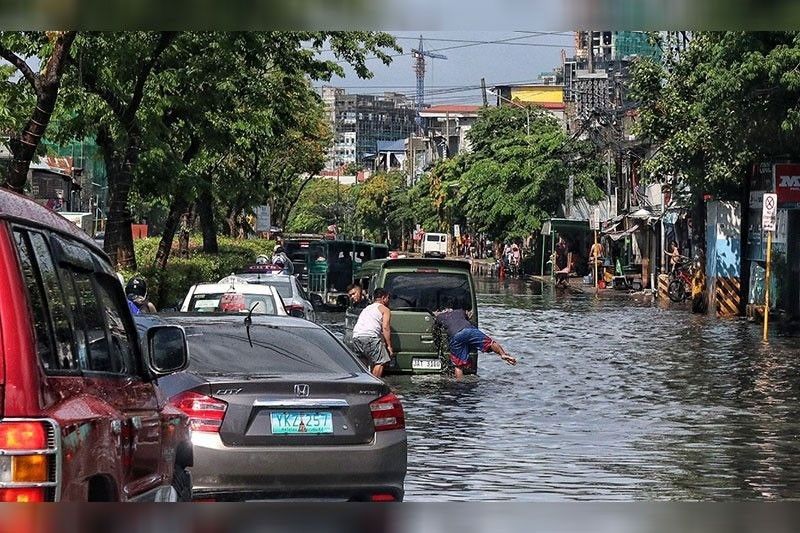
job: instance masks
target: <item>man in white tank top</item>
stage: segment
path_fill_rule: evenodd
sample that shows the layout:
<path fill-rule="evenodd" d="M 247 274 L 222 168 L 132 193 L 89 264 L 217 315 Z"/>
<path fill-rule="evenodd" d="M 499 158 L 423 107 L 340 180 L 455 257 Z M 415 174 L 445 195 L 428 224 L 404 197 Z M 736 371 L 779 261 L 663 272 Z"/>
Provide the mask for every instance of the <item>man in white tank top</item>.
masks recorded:
<path fill-rule="evenodd" d="M 390 328 L 391 312 L 388 307 L 389 295 L 384 289 L 379 288 L 374 291 L 374 302 L 362 310 L 354 327 L 352 343 L 357 353 L 365 359 L 369 364 L 372 374 L 378 377 L 382 377 L 385 365 L 389 363 L 394 354 L 391 341 L 391 332 Z"/>

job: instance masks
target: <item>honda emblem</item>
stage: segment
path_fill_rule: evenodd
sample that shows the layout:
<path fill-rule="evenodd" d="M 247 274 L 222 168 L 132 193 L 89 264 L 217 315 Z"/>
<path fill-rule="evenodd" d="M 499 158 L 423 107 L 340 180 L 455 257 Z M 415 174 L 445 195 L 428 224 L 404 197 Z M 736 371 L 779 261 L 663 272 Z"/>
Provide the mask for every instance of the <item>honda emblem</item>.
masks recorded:
<path fill-rule="evenodd" d="M 310 392 L 309 385 L 305 384 L 295 384 L 294 387 L 294 391 L 297 397 L 308 397 Z"/>

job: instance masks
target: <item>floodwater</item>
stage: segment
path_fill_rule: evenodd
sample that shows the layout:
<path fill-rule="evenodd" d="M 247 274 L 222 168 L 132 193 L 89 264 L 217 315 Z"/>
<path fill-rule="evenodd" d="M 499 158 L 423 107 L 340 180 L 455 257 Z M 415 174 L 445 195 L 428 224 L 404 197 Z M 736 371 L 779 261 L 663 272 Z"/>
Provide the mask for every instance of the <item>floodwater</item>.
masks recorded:
<path fill-rule="evenodd" d="M 742 319 L 723 320 L 691 314 L 685 307 L 663 308 L 623 296 L 595 298 L 591 292 L 564 292 L 516 281 L 500 284 L 491 280 L 479 281 L 480 326 L 520 360 L 516 367 L 507 366 L 493 354 L 480 354 L 479 374 L 459 383 L 441 376 L 389 377 L 390 386 L 403 398 L 409 442 L 406 501 L 722 500 L 800 498 L 800 339 L 794 331 L 779 331 L 768 345 L 761 342 L 761 328 Z"/>

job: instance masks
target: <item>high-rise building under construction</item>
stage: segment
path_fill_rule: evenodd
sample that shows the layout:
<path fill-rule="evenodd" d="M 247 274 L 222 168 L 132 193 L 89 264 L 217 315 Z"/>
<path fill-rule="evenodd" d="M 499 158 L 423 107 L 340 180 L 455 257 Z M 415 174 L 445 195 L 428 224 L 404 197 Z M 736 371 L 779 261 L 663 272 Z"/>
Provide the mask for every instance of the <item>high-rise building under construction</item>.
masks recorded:
<path fill-rule="evenodd" d="M 388 92 L 381 95 L 347 94 L 344 89 L 326 86 L 322 88 L 321 95 L 334 137 L 334 142 L 329 152 L 326 166 L 330 169 L 351 163 L 362 164 L 371 157 L 376 155 L 378 141 L 394 141 L 406 138 L 416 131 L 414 101 L 403 94 Z"/>

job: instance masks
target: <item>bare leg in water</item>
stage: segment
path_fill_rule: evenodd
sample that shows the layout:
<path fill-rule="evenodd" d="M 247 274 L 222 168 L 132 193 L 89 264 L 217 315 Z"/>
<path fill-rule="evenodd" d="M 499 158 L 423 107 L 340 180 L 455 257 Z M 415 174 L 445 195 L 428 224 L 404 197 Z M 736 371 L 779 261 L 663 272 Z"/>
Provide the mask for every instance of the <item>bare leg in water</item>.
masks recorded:
<path fill-rule="evenodd" d="M 494 341 L 493 341 L 486 351 L 491 352 L 498 354 L 503 361 L 512 366 L 516 365 L 517 361 L 514 357 L 510 356 L 500 344 Z M 461 381 L 464 376 L 463 368 L 456 366 L 455 369 L 455 376 L 457 381 Z"/>

